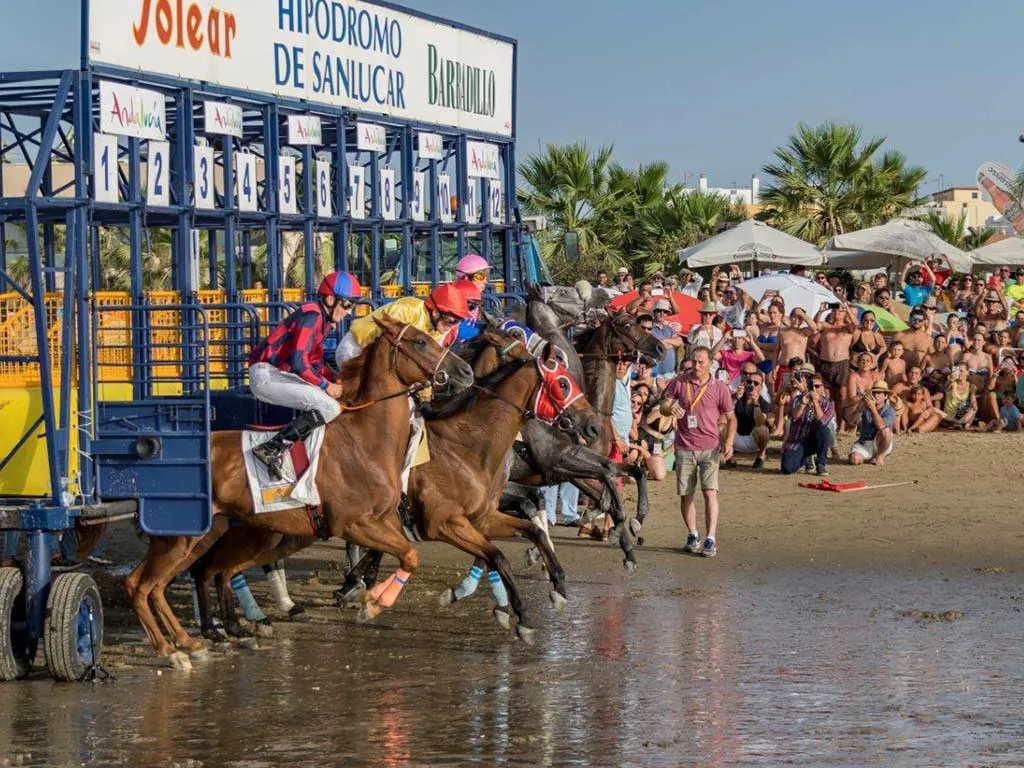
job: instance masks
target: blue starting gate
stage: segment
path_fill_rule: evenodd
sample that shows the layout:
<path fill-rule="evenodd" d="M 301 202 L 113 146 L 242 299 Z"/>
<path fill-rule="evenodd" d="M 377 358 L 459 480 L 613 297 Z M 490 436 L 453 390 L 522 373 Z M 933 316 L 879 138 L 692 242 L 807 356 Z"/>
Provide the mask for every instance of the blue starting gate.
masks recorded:
<path fill-rule="evenodd" d="M 312 294 L 322 272 L 340 268 L 358 274 L 370 307 L 404 295 L 422 295 L 453 275 L 455 260 L 475 250 L 494 266 L 491 301 L 515 301 L 540 266 L 519 222 L 515 193 L 516 42 L 382 2 L 313 0 L 83 0 L 80 20 L 81 57 L 77 68 L 0 73 L 0 412 L 0 531 L 20 533 L 27 542 L 22 567 L 0 568 L 0 680 L 25 676 L 42 639 L 48 669 L 57 680 L 81 679 L 98 663 L 102 640 L 102 606 L 96 585 L 85 572 L 50 576 L 50 551 L 58 535 L 75 527 L 135 516 L 146 533 L 199 535 L 210 526 L 209 433 L 266 417 L 245 390 L 245 361 L 252 344 L 295 303 Z"/>

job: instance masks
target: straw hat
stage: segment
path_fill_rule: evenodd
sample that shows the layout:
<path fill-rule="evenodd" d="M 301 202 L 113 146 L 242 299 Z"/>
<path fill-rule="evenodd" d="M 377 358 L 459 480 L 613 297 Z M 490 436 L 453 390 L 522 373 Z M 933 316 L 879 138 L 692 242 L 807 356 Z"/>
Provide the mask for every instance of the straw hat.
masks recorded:
<path fill-rule="evenodd" d="M 703 304 L 700 310 L 700 314 L 717 314 L 718 310 L 717 306 L 713 303 L 707 302 Z"/>
<path fill-rule="evenodd" d="M 879 380 L 873 384 L 870 390 L 871 393 L 883 393 L 888 394 L 890 391 L 888 384 L 885 380 Z"/>
<path fill-rule="evenodd" d="M 653 305 L 653 311 L 663 310 L 667 312 L 671 312 L 672 308 L 670 302 L 665 299 L 660 299 Z"/>
<path fill-rule="evenodd" d="M 990 302 L 988 301 L 1000 302 L 1001 304 L 1001 299 L 999 294 L 995 289 L 991 289 L 986 292 L 985 297 L 985 301 Z"/>
<path fill-rule="evenodd" d="M 803 362 L 800 366 L 799 371 L 802 373 L 813 374 L 817 373 L 814 365 L 807 362 Z"/>

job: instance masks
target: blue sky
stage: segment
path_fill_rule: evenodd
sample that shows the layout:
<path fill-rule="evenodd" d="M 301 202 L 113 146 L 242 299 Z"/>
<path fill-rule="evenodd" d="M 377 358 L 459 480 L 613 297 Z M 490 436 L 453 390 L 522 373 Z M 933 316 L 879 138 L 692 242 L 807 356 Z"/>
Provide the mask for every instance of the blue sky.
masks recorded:
<path fill-rule="evenodd" d="M 890 145 L 930 171 L 924 192 L 956 184 L 973 184 L 976 167 L 985 160 L 1001 160 L 1016 168 L 1024 163 L 1024 146 L 1015 139 L 1024 129 L 1024 108 L 1018 96 L 1020 30 L 1024 28 L 1024 2 L 1005 0 L 971 3 L 936 0 L 932 2 L 799 0 L 771 3 L 748 0 L 519 0 L 513 3 L 484 0 L 423 0 L 406 5 L 517 38 L 520 44 L 519 152 L 530 152 L 549 142 L 615 143 L 615 159 L 627 165 L 665 159 L 676 179 L 695 185 L 697 173 L 706 172 L 714 186 L 746 185 L 798 122 L 856 121 L 868 135 L 886 135 Z M 75 53 L 74 33 L 54 33 L 45 50 L 8 26 L 0 66 L 26 68 L 43 64 L 57 51 Z M 2 2 L 39 19 L 68 18 L 78 0 L 34 0 L 32 4 Z"/>

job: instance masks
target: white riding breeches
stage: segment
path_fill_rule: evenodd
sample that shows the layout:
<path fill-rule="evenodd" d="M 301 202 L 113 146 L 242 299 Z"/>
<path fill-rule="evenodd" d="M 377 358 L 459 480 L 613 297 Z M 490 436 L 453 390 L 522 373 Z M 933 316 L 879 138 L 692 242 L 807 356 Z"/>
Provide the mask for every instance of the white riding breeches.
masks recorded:
<path fill-rule="evenodd" d="M 281 371 L 269 363 L 256 363 L 249 368 L 250 389 L 257 399 L 275 405 L 286 407 L 305 412 L 314 411 L 318 413 L 325 423 L 331 422 L 341 414 L 341 404 L 321 389 L 309 383 L 292 373 Z"/>
<path fill-rule="evenodd" d="M 336 349 L 336 358 L 337 367 L 340 369 L 343 363 L 361 354 L 363 350 L 356 341 L 351 332 L 348 332 L 339 343 Z"/>

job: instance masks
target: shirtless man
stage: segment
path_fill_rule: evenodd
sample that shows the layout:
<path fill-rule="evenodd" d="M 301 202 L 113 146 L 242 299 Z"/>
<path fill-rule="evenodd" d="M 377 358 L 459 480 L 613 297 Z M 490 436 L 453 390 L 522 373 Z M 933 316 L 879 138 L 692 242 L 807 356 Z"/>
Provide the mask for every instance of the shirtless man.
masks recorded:
<path fill-rule="evenodd" d="M 817 324 L 807 314 L 804 309 L 797 307 L 792 310 L 788 319 L 783 321 L 780 328 L 778 349 L 775 360 L 776 365 L 775 374 L 775 391 L 781 391 L 783 377 L 789 370 L 787 363 L 794 358 L 806 359 L 807 346 L 810 339 L 818 330 Z"/>
<path fill-rule="evenodd" d="M 973 343 L 967 349 L 962 356 L 960 364 L 967 366 L 969 380 L 974 386 L 977 391 L 982 391 L 987 386 L 990 373 L 994 364 L 991 355 L 985 352 L 985 335 L 977 330 L 972 338 Z"/>
<path fill-rule="evenodd" d="M 940 370 L 945 376 L 952 372 L 953 362 L 952 357 L 949 351 L 948 340 L 944 333 L 940 333 L 935 337 L 933 342 L 934 346 L 933 350 L 925 356 L 922 365 L 926 372 L 933 370 Z"/>
<path fill-rule="evenodd" d="M 819 361 L 818 370 L 830 391 L 830 396 L 835 404 L 841 402 L 842 392 L 849 371 L 849 350 L 856 327 L 856 318 L 855 311 L 846 305 L 832 311 L 823 323 L 820 318 L 829 307 L 822 304 L 815 317 L 819 333 L 818 347 Z"/>
<path fill-rule="evenodd" d="M 921 365 L 926 355 L 932 351 L 932 337 L 926 326 L 925 313 L 921 311 L 915 311 L 911 313 L 909 322 L 910 330 L 898 332 L 893 339 L 900 342 L 904 345 L 904 356 L 908 366 Z"/>

